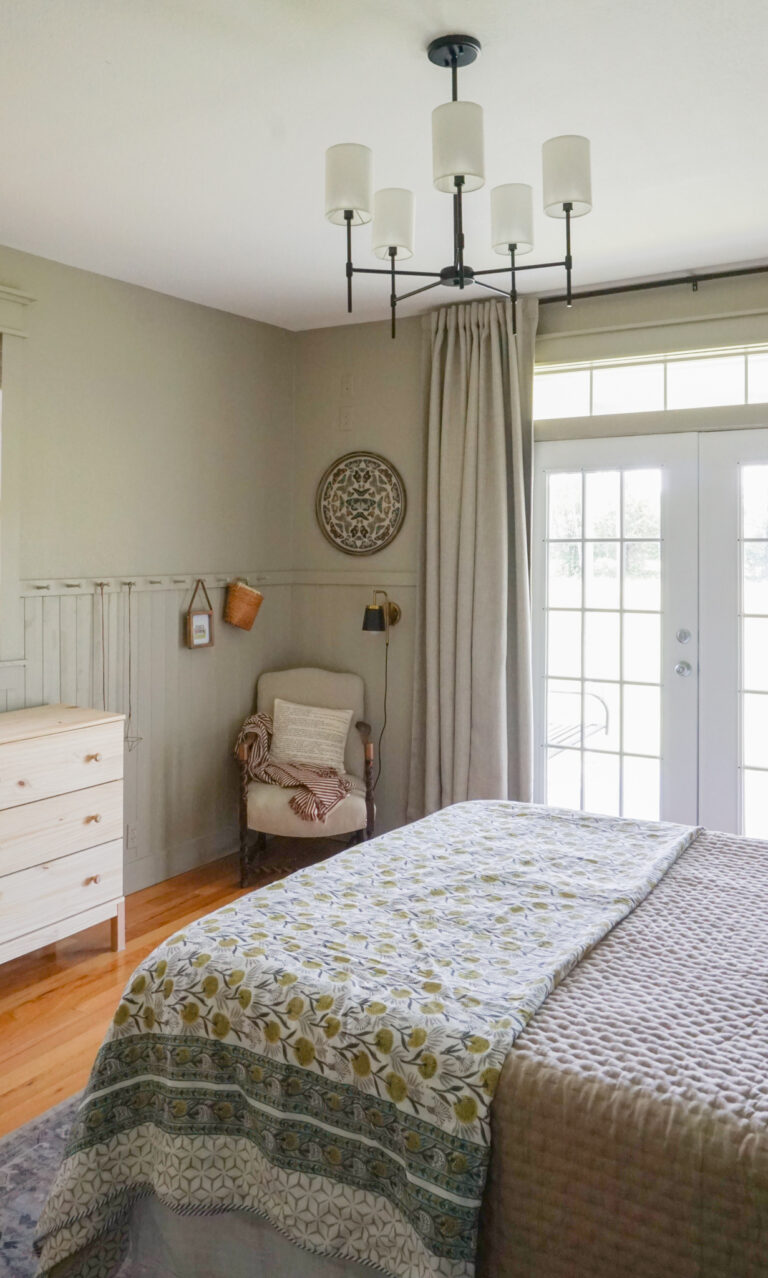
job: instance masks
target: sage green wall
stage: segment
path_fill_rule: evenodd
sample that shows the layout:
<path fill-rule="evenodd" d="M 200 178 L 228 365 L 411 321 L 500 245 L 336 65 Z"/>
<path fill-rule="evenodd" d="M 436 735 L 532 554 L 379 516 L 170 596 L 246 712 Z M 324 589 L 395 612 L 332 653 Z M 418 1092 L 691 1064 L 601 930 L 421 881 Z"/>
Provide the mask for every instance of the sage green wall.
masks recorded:
<path fill-rule="evenodd" d="M 2 614 L 0 621 L 0 708 L 70 699 L 101 705 L 99 604 L 91 592 L 93 579 L 288 570 L 293 562 L 291 511 L 295 336 L 288 332 L 2 248 L 0 281 L 35 298 L 26 311 L 27 337 L 3 337 Z M 137 594 L 133 602 L 134 731 L 143 739 L 126 756 L 126 823 L 132 826 L 135 845 L 126 849 L 126 887 L 131 891 L 229 850 L 236 844 L 236 773 L 231 754 L 235 728 L 250 710 L 258 671 L 291 661 L 291 586 L 289 580 L 264 587 L 265 603 L 250 634 L 218 623 L 214 648 L 190 653 L 181 642 L 181 620 L 191 592 L 169 586 Z M 108 709 L 127 710 L 127 617 L 124 594 L 107 600 Z M 86 583 L 77 597 L 20 586 L 31 577 Z M 221 589 L 212 592 L 217 618 L 221 618 Z"/>
<path fill-rule="evenodd" d="M 398 322 L 398 337 L 392 341 L 388 322 L 353 325 L 296 333 L 295 465 L 293 489 L 294 539 L 293 636 L 294 651 L 302 662 L 356 671 L 366 680 L 367 712 L 377 737 L 382 725 L 384 658 L 384 636 L 361 631 L 362 615 L 373 586 L 384 588 L 403 609 L 402 621 L 390 632 L 388 722 L 383 742 L 383 769 L 377 793 L 377 830 L 382 831 L 404 823 L 409 754 L 411 701 L 424 435 L 422 376 L 421 318 L 414 317 Z M 321 534 L 313 512 L 316 487 L 326 467 L 342 453 L 364 448 L 382 454 L 399 469 L 407 490 L 407 514 L 400 533 L 389 546 L 372 556 L 349 557 L 331 545 Z"/>
<path fill-rule="evenodd" d="M 293 406 L 293 335 L 281 330 L 3 248 L 0 252 L 0 279 L 35 297 L 27 312 L 28 335 L 24 342 L 24 442 L 18 494 L 22 515 L 19 567 L 20 578 L 125 572 L 214 571 L 236 560 L 272 568 L 291 566 L 291 534 L 283 495 L 290 484 Z M 6 386 L 13 382 L 16 338 L 7 338 Z M 9 408 L 5 429 L 16 428 Z"/>

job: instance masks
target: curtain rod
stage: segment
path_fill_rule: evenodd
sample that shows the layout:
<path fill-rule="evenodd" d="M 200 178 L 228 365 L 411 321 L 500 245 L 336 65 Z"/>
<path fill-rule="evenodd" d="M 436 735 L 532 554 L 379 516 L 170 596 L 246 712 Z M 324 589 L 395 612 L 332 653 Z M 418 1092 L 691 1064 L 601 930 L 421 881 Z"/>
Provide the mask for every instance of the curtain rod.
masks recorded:
<path fill-rule="evenodd" d="M 608 287 L 574 291 L 572 297 L 574 302 L 583 299 L 615 295 L 673 286 L 690 285 L 696 292 L 700 283 L 721 279 L 726 279 L 768 273 L 768 264 L 727 270 L 703 272 L 693 272 L 687 275 L 670 278 L 652 279 L 632 284 L 612 286 Z M 540 305 L 567 301 L 567 294 L 544 296 L 539 298 Z"/>

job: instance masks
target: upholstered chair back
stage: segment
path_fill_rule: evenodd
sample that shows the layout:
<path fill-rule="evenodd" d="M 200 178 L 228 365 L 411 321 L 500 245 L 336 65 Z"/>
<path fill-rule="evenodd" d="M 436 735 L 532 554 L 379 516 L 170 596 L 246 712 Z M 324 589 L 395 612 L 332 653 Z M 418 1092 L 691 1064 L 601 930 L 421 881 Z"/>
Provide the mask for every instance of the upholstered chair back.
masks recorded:
<path fill-rule="evenodd" d="M 364 683 L 360 676 L 350 673 L 338 673 L 316 668 L 297 668 L 263 673 L 257 681 L 257 712 L 272 714 L 275 697 L 299 704 L 336 709 L 353 709 L 345 752 L 346 771 L 362 779 L 364 775 L 364 752 L 361 739 L 355 725 L 358 720 L 364 719 Z"/>

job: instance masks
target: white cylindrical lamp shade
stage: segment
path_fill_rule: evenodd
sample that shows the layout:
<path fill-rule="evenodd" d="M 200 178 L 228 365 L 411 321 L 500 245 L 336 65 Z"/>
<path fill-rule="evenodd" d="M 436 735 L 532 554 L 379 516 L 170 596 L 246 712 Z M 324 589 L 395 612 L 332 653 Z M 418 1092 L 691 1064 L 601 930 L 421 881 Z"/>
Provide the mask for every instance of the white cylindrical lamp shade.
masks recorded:
<path fill-rule="evenodd" d="M 414 250 L 414 199 L 411 191 L 400 188 L 384 188 L 375 193 L 373 203 L 372 249 L 375 255 L 382 259 L 390 257 L 390 247 L 397 251 L 392 255 L 398 259 L 411 258 Z"/>
<path fill-rule="evenodd" d="M 439 190 L 453 194 L 457 191 L 455 180 L 457 176 L 463 177 L 462 191 L 472 191 L 484 186 L 483 112 L 479 104 L 463 101 L 451 101 L 436 108 L 432 114 L 433 172 L 434 186 Z"/>
<path fill-rule="evenodd" d="M 590 152 L 590 144 L 587 138 L 577 135 L 563 135 L 547 140 L 542 146 L 544 210 L 550 217 L 565 218 L 564 203 L 572 204 L 572 216 L 578 217 L 588 213 L 592 207 Z"/>
<path fill-rule="evenodd" d="M 492 247 L 497 254 L 509 255 L 511 245 L 515 245 L 516 255 L 529 253 L 533 247 L 533 195 L 532 186 L 525 184 L 506 184 L 491 189 L 491 215 Z"/>
<path fill-rule="evenodd" d="M 326 152 L 325 216 L 331 223 L 343 225 L 345 221 L 345 211 L 352 210 L 352 225 L 360 225 L 371 221 L 372 197 L 372 154 L 369 147 L 358 144 L 348 143 L 331 146 Z"/>

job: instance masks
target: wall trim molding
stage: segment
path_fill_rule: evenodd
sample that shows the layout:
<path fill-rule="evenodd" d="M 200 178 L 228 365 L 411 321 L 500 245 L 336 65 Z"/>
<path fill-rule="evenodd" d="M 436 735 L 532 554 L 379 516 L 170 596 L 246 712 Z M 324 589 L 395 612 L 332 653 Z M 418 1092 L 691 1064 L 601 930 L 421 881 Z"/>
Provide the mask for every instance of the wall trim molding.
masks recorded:
<path fill-rule="evenodd" d="M 346 570 L 261 570 L 226 573 L 182 573 L 139 575 L 120 573 L 96 577 L 74 574 L 64 578 L 34 578 L 19 582 L 19 593 L 22 598 L 98 595 L 103 582 L 104 595 L 127 593 L 129 583 L 136 592 L 168 592 L 185 593 L 191 591 L 198 577 L 202 577 L 208 589 L 223 589 L 228 582 L 238 577 L 246 578 L 252 586 L 313 586 L 406 588 L 417 586 L 418 574 L 413 570 L 395 570 L 391 571 L 355 568 Z"/>
<path fill-rule="evenodd" d="M 36 299 L 10 286 L 0 284 L 0 332 L 6 335 L 27 337 L 26 318 L 26 308 Z"/>

